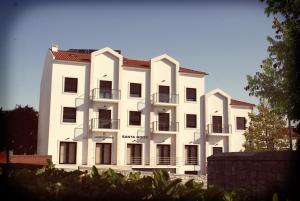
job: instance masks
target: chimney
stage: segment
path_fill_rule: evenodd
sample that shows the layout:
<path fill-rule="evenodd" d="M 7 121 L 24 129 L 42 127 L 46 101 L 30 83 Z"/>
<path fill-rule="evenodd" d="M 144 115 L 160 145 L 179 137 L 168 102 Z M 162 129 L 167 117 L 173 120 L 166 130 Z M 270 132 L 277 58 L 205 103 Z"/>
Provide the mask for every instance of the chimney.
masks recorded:
<path fill-rule="evenodd" d="M 51 50 L 54 52 L 57 52 L 59 48 L 60 47 L 56 44 L 52 44 L 51 46 Z"/>
<path fill-rule="evenodd" d="M 119 53 L 120 54 L 121 54 L 121 50 L 114 50 L 114 51 Z"/>

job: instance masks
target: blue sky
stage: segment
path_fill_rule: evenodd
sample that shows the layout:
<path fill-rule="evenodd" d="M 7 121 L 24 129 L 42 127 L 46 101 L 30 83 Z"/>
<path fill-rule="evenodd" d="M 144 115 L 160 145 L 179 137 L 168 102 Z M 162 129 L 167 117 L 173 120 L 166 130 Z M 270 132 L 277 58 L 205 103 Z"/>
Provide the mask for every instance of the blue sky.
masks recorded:
<path fill-rule="evenodd" d="M 215 88 L 220 88 L 230 94 L 234 98 L 250 102 L 257 103 L 257 98 L 249 97 L 244 88 L 247 84 L 246 77 L 247 73 L 252 75 L 258 70 L 262 60 L 266 58 L 268 44 L 265 37 L 273 35 L 272 24 L 272 17 L 268 18 L 264 13 L 265 5 L 258 1 L 225 1 L 207 1 L 176 3 L 169 1 L 162 3 L 154 1 L 146 3 L 138 3 L 142 1 L 131 1 L 125 4 L 120 2 L 107 3 L 92 1 L 81 3 L 77 1 L 52 2 L 38 1 L 26 3 L 21 1 L 3 1 L 0 8 L 0 22 L 2 26 L 0 51 L 2 64 L 1 85 L 1 106 L 5 109 L 12 109 L 17 104 L 30 105 L 38 109 L 39 99 L 39 89 L 43 64 L 47 50 L 53 42 L 59 44 L 60 49 L 79 48 L 100 48 L 108 46 L 114 49 L 121 49 L 123 55 L 131 58 L 148 59 L 166 53 L 178 60 L 182 66 L 190 67 L 210 73 L 206 78 L 206 92 Z"/>

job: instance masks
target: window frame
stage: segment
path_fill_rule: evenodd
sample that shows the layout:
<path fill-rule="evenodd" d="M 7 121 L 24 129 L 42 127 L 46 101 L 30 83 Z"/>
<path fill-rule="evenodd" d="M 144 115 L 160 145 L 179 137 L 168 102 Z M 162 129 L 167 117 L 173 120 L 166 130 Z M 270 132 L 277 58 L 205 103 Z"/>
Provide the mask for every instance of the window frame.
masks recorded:
<path fill-rule="evenodd" d="M 245 117 L 236 117 L 236 130 L 237 130 L 241 131 L 246 130 L 246 122 L 247 122 Z M 239 124 L 238 119 L 242 119 L 241 118 L 245 121 L 244 122 L 243 128 L 241 128 L 237 125 L 240 125 L 238 124 L 238 122 Z"/>
<path fill-rule="evenodd" d="M 197 128 L 197 114 L 185 114 L 185 128 L 187 128 L 192 129 Z M 188 116 L 195 116 L 195 125 L 193 126 L 188 125 L 189 120 L 188 122 Z"/>
<path fill-rule="evenodd" d="M 77 142 L 76 142 L 60 141 L 59 146 L 59 164 L 68 164 L 72 165 L 73 164 L 77 164 Z M 65 163 L 61 163 L 61 144 L 63 143 L 67 144 L 66 153 L 66 161 L 68 161 Z M 71 144 L 75 144 L 74 159 L 74 163 L 72 163 L 68 162 L 69 160 L 69 145 Z"/>
<path fill-rule="evenodd" d="M 188 102 L 197 102 L 197 88 L 187 87 L 185 89 L 185 101 Z M 188 89 L 195 90 L 195 99 L 188 99 L 187 95 L 188 97 L 188 90 L 190 90 Z"/>
<path fill-rule="evenodd" d="M 142 98 L 142 83 L 130 82 L 129 85 L 129 97 L 132 98 Z M 132 96 L 131 89 L 131 84 L 135 85 L 139 85 L 140 89 L 139 88 L 140 92 L 139 96 Z"/>
<path fill-rule="evenodd" d="M 76 77 L 63 77 L 63 84 L 64 82 L 63 87 L 63 93 L 72 94 L 77 94 L 78 92 L 78 78 Z M 66 82 L 67 84 L 66 80 L 68 79 L 75 79 L 76 81 L 76 91 L 66 91 L 66 86 L 67 88 Z"/>
<path fill-rule="evenodd" d="M 62 109 L 62 123 L 72 123 L 70 124 L 76 123 L 77 119 L 77 108 L 75 107 L 67 107 L 63 106 Z M 75 109 L 75 117 L 74 121 L 65 121 L 65 108 L 70 108 L 68 109 L 72 108 L 70 109 Z"/>
<path fill-rule="evenodd" d="M 141 126 L 141 122 L 142 124 L 141 119 L 142 119 L 141 116 L 141 114 L 142 116 L 141 111 L 129 111 L 128 125 L 129 124 L 131 126 Z M 132 124 L 131 121 L 131 113 L 139 113 L 140 114 L 139 117 L 139 124 Z"/>

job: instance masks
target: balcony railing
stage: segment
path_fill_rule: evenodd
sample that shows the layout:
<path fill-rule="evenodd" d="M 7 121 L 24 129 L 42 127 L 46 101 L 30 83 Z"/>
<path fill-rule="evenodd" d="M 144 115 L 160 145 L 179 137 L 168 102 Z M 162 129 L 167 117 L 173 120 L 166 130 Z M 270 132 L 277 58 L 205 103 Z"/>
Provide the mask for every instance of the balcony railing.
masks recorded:
<path fill-rule="evenodd" d="M 121 96 L 121 91 L 117 89 L 115 89 L 107 90 L 98 88 L 94 88 L 92 91 L 92 100 L 106 99 L 111 100 L 120 100 Z"/>
<path fill-rule="evenodd" d="M 152 130 L 155 131 L 172 131 L 177 132 L 179 129 L 179 122 L 172 122 L 168 123 L 164 122 L 155 121 L 153 122 L 152 123 Z"/>
<path fill-rule="evenodd" d="M 185 161 L 185 164 L 188 165 L 198 165 L 198 157 L 187 157 Z"/>
<path fill-rule="evenodd" d="M 91 128 L 94 129 L 119 129 L 120 120 L 118 119 L 105 119 L 93 118 L 91 122 Z"/>
<path fill-rule="evenodd" d="M 176 165 L 176 157 L 158 157 L 156 163 L 158 165 Z"/>
<path fill-rule="evenodd" d="M 219 125 L 208 124 L 206 129 L 206 133 L 208 134 L 215 133 L 232 133 L 232 129 L 230 124 L 224 125 L 223 126 Z"/>
<path fill-rule="evenodd" d="M 131 157 L 127 162 L 128 165 L 142 165 L 142 157 Z"/>
<path fill-rule="evenodd" d="M 179 100 L 179 95 L 177 94 L 168 94 L 158 93 L 154 93 L 156 94 L 152 94 L 152 103 L 161 103 L 174 104 L 178 104 Z"/>

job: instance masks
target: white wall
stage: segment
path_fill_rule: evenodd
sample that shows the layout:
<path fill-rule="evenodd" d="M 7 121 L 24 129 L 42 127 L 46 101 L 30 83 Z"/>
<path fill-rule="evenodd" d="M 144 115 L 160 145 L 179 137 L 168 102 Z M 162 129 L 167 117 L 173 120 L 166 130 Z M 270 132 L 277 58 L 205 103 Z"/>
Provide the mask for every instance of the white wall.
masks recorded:
<path fill-rule="evenodd" d="M 245 117 L 246 119 L 246 127 L 250 126 L 249 125 L 250 119 L 248 115 L 252 110 L 252 109 L 248 107 L 236 106 L 231 106 L 231 114 L 232 130 L 232 134 L 229 139 L 230 141 L 230 151 L 232 152 L 243 151 L 244 149 L 243 144 L 245 140 L 245 138 L 243 134 L 246 131 L 244 130 L 238 130 L 236 126 L 237 125 L 236 120 L 237 117 Z"/>
<path fill-rule="evenodd" d="M 54 163 L 58 164 L 59 154 L 59 141 L 72 141 L 77 140 L 77 164 L 82 164 L 86 160 L 85 151 L 82 146 L 86 133 L 88 122 L 86 118 L 85 112 L 88 111 L 89 104 L 87 102 L 89 94 L 87 90 L 87 86 L 89 86 L 89 82 L 88 78 L 89 70 L 88 64 L 80 63 L 73 63 L 61 62 L 57 61 L 53 63 L 52 72 L 51 97 L 54 97 L 51 101 L 50 116 L 49 137 L 48 150 L 48 154 L 52 155 L 52 159 Z M 76 119 L 76 123 L 65 123 L 62 118 L 63 112 L 63 107 L 77 107 Z M 64 77 L 73 77 L 78 79 L 77 93 L 64 93 Z M 82 129 L 83 132 L 81 134 L 75 133 L 75 129 L 78 130 Z M 76 103 L 77 97 L 79 99 Z"/>
<path fill-rule="evenodd" d="M 52 53 L 48 50 L 45 60 L 44 65 L 41 82 L 40 89 L 39 113 L 38 130 L 37 152 L 37 153 L 43 155 L 48 154 L 48 150 L 49 130 L 49 123 L 51 96 L 51 91 L 52 65 L 53 57 Z"/>

